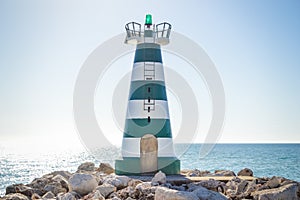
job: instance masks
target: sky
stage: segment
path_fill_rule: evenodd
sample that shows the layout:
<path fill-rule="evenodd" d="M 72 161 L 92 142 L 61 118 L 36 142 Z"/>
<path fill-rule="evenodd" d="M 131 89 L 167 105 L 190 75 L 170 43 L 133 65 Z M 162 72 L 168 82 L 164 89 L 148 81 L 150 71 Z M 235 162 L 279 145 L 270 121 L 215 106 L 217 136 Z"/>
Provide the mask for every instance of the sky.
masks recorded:
<path fill-rule="evenodd" d="M 124 24 L 133 21 L 143 23 L 145 14 L 151 13 L 155 22 L 167 21 L 172 24 L 172 30 L 182 34 L 199 44 L 213 61 L 222 79 L 226 97 L 226 119 L 219 142 L 228 143 L 300 142 L 300 38 L 300 2 L 296 0 L 283 1 L 279 0 L 252 0 L 176 1 L 172 0 L 156 1 L 135 0 L 127 1 L 73 1 L 47 0 L 43 1 L 33 0 L 24 1 L 10 0 L 1 0 L 0 5 L 0 142 L 10 145 L 26 144 L 59 147 L 82 145 L 79 138 L 73 116 L 73 91 L 77 76 L 85 60 L 99 45 L 116 35 L 124 32 Z M 191 87 L 198 91 L 201 117 L 201 126 L 198 136 L 193 142 L 203 142 L 210 122 L 210 108 L 209 95 L 201 79 L 191 83 Z M 113 66 L 118 67 L 126 66 L 129 71 L 132 66 L 132 55 L 128 55 L 116 62 Z M 163 62 L 170 67 L 181 68 L 179 59 L 166 54 Z M 175 96 L 168 91 L 170 101 L 170 113 L 177 113 L 180 108 Z M 121 141 L 121 134 L 116 134 L 111 141 Z M 101 110 L 101 105 L 95 104 L 95 112 Z M 174 124 L 175 133 L 179 126 Z M 98 92 L 96 99 L 103 94 Z M 111 120 L 112 116 L 108 115 L 107 120 Z M 180 116 L 170 116 L 174 118 L 180 118 Z M 200 94 L 203 93 L 203 103 Z M 111 124 L 112 131 L 115 125 Z"/>

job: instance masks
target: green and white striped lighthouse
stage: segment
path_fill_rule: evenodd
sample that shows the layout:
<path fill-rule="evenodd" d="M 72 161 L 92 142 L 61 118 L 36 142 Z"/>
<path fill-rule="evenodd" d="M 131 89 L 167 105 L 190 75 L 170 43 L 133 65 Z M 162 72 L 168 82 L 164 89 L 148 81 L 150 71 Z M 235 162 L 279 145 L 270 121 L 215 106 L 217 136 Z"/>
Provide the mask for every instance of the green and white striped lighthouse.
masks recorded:
<path fill-rule="evenodd" d="M 125 25 L 126 31 L 126 38 L 125 43 L 136 45 L 136 47 L 129 94 L 127 111 L 122 146 L 122 159 L 116 160 L 115 164 L 116 174 L 145 174 L 154 173 L 160 170 L 167 174 L 180 174 L 180 162 L 176 157 L 174 152 L 171 127 L 166 90 L 161 50 L 161 45 L 165 45 L 169 43 L 169 38 L 171 30 L 171 25 L 165 22 L 156 25 L 152 24 L 152 16 L 147 14 L 143 31 L 141 24 L 135 22 L 131 22 Z"/>

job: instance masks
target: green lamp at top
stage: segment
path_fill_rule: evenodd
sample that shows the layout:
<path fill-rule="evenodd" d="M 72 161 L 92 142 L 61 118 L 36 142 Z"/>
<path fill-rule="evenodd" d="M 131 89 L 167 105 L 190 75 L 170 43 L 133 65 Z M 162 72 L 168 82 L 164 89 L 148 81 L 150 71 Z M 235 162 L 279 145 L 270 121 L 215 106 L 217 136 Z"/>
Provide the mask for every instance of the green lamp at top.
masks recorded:
<path fill-rule="evenodd" d="M 146 17 L 145 21 L 145 25 L 152 25 L 152 15 L 151 14 L 147 14 Z"/>

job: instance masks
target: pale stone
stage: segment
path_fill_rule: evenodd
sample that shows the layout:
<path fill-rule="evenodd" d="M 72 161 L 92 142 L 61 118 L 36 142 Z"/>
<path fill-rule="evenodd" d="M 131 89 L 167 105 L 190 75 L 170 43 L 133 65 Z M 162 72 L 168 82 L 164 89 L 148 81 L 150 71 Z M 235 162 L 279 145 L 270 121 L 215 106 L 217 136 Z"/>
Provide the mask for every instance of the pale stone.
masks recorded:
<path fill-rule="evenodd" d="M 161 184 L 167 183 L 166 182 L 166 176 L 163 172 L 159 171 L 159 173 L 158 171 L 152 179 L 151 182 L 153 184 L 158 184 L 156 183 Z"/>
<path fill-rule="evenodd" d="M 149 188 L 151 188 L 152 184 L 151 186 L 151 182 L 141 182 L 143 183 L 138 183 L 140 184 L 136 185 L 135 189 L 141 192 L 146 189 Z"/>
<path fill-rule="evenodd" d="M 227 200 L 228 198 L 221 194 L 217 192 L 208 190 L 207 189 L 203 187 L 199 187 L 199 188 L 193 191 L 193 195 L 194 194 L 201 200 L 211 200 L 209 199 L 218 200 Z"/>
<path fill-rule="evenodd" d="M 101 185 L 97 187 L 96 186 L 96 191 L 99 191 L 102 196 L 106 198 L 110 193 L 111 195 L 111 193 L 116 191 L 116 187 L 110 184 L 106 183 L 105 183 Z"/>
<path fill-rule="evenodd" d="M 252 194 L 255 200 L 270 200 L 268 199 L 277 200 L 299 200 L 299 197 L 297 196 L 298 188 L 297 184 L 288 184 L 290 185 L 285 185 L 278 188 L 270 189 L 259 191 L 257 191 L 253 193 Z"/>
<path fill-rule="evenodd" d="M 110 175 L 110 176 L 105 177 L 103 181 L 103 183 L 107 183 L 112 185 L 116 187 L 117 187 L 118 191 L 120 189 L 122 189 L 128 186 L 128 182 L 132 179 L 126 176 L 114 176 Z"/>
<path fill-rule="evenodd" d="M 98 184 L 96 180 L 92 175 L 86 174 L 81 174 L 75 173 L 77 174 L 72 175 L 69 180 L 69 183 L 71 191 L 74 191 L 83 196 L 91 192 L 96 188 Z"/>
<path fill-rule="evenodd" d="M 190 192 L 180 191 L 175 190 L 162 187 L 157 187 L 156 191 L 155 192 L 155 200 L 195 200 L 199 199 L 196 194 Z"/>

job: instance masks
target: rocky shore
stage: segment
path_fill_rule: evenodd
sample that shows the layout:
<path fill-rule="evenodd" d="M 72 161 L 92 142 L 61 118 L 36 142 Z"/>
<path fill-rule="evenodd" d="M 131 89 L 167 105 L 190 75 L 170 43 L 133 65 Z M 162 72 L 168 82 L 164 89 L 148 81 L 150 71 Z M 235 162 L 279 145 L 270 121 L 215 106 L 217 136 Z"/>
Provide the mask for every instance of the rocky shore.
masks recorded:
<path fill-rule="evenodd" d="M 237 175 L 233 172 L 228 170 L 218 170 L 214 172 L 196 170 L 183 170 L 182 175 L 174 176 L 167 176 L 163 173 L 159 172 L 152 176 L 145 176 L 141 177 L 135 176 L 119 176 L 114 174 L 114 170 L 109 164 L 101 163 L 97 168 L 94 163 L 87 162 L 80 165 L 75 173 L 71 173 L 66 171 L 56 171 L 35 179 L 30 184 L 19 184 L 11 185 L 6 188 L 6 194 L 0 200 L 18 200 L 41 199 L 71 200 L 82 199 L 88 200 L 96 199 L 103 200 L 107 199 L 116 200 L 132 200 L 136 199 L 149 200 L 222 200 L 229 199 L 236 200 L 240 199 L 273 200 L 300 200 L 300 183 L 282 177 L 260 178 L 253 177 L 253 172 L 249 169 L 242 169 Z M 197 177 L 207 177 L 202 179 L 197 182 Z M 225 179 L 221 180 L 223 177 L 228 177 Z"/>

